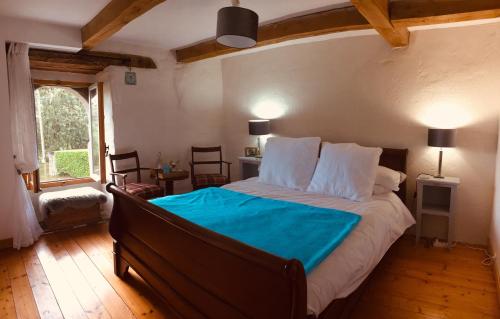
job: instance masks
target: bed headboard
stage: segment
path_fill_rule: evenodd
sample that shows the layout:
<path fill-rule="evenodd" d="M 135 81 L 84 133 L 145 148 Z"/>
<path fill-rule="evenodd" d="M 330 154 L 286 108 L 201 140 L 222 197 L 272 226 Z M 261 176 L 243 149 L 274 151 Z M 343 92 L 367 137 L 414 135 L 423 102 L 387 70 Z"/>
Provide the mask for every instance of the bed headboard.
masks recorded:
<path fill-rule="evenodd" d="M 407 172 L 407 159 L 408 149 L 398 149 L 384 148 L 380 158 L 379 165 L 384 166 L 390 168 L 394 170 L 400 171 L 406 174 Z M 400 186 L 400 190 L 397 192 L 395 192 L 406 205 L 406 189 L 407 179 Z"/>

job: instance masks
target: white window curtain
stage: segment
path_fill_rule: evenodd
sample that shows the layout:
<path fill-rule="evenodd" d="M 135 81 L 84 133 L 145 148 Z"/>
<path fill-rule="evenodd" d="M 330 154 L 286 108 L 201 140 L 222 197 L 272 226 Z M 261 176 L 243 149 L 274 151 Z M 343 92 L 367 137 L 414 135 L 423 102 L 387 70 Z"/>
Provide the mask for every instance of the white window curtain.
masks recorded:
<path fill-rule="evenodd" d="M 15 185 L 15 194 L 13 208 L 11 211 L 13 215 L 13 223 L 12 227 L 13 233 L 13 245 L 16 249 L 32 245 L 38 238 L 41 234 L 42 230 L 38 222 L 30 196 L 23 179 L 20 173 L 30 173 L 38 169 L 35 109 L 33 91 L 31 80 L 28 51 L 30 47 L 26 44 L 18 43 L 11 43 L 8 50 L 7 59 L 9 88 L 12 141 L 15 167 L 17 175 L 17 179 Z"/>

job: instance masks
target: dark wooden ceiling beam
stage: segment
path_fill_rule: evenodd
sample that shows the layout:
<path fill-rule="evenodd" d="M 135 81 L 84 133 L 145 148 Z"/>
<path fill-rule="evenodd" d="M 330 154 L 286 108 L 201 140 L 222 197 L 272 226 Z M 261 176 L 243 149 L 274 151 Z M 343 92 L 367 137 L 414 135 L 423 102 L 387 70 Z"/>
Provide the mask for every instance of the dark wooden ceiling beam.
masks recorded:
<path fill-rule="evenodd" d="M 91 49 L 110 37 L 130 22 L 159 4 L 164 2 L 167 0 L 112 0 L 87 24 L 81 29 L 82 39 L 82 44 L 84 49 Z"/>
<path fill-rule="evenodd" d="M 351 0 L 352 3 L 357 9 L 369 22 L 388 43 L 393 47 L 406 47 L 409 43 L 409 32 L 406 26 L 401 26 L 395 27 L 391 22 L 389 14 L 389 0 Z"/>
<path fill-rule="evenodd" d="M 396 32 L 404 32 L 405 28 L 421 25 L 427 25 L 485 19 L 500 17 L 500 0 L 397 0 L 389 2 L 388 15 L 391 23 L 395 30 L 404 30 Z M 372 28 L 368 21 L 353 7 L 337 9 L 287 19 L 259 27 L 258 46 L 273 44 L 289 40 L 331 33 Z M 208 40 L 185 48 L 174 50 L 179 63 L 187 63 L 239 51 L 217 44 L 215 40 Z"/>
<path fill-rule="evenodd" d="M 257 47 L 278 43 L 290 40 L 344 31 L 370 29 L 371 27 L 365 18 L 353 7 L 337 9 L 295 17 L 272 23 L 265 25 L 259 27 Z M 178 62 L 191 62 L 225 54 L 235 52 L 240 50 L 227 47 L 219 44 L 214 40 L 209 40 L 186 48 L 175 50 L 176 57 Z"/>
<path fill-rule="evenodd" d="M 31 68 L 37 70 L 42 70 L 77 73 L 92 74 L 96 74 L 102 71 L 108 66 L 112 65 L 138 68 L 155 69 L 156 65 L 151 58 L 134 55 L 110 53 L 106 52 L 101 52 L 81 51 L 77 53 L 64 52 L 36 49 L 30 49 L 29 54 Z"/>
<path fill-rule="evenodd" d="M 460 22 L 495 18 L 500 17 L 500 0 L 399 0 L 391 2 L 390 9 L 392 23 L 396 26 L 413 26 Z"/>

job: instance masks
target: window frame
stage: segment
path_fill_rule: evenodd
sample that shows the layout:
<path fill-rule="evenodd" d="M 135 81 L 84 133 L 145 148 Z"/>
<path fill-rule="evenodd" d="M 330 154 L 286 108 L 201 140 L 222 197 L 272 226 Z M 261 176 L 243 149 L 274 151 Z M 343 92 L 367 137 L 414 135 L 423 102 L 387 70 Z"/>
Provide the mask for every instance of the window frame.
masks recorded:
<path fill-rule="evenodd" d="M 106 147 L 105 140 L 104 111 L 103 82 L 92 83 L 88 82 L 80 82 L 56 80 L 32 79 L 33 91 L 37 90 L 37 87 L 48 86 L 68 87 L 74 89 L 89 89 L 95 85 L 97 89 L 98 98 L 99 146 L 100 179 L 101 184 L 106 184 L 106 168 L 105 157 Z M 41 182 L 38 170 L 37 170 L 28 176 L 24 177 L 27 182 L 28 189 L 32 190 L 36 193 L 46 188 L 74 185 L 97 182 L 98 181 L 91 177 L 62 179 L 54 181 Z"/>

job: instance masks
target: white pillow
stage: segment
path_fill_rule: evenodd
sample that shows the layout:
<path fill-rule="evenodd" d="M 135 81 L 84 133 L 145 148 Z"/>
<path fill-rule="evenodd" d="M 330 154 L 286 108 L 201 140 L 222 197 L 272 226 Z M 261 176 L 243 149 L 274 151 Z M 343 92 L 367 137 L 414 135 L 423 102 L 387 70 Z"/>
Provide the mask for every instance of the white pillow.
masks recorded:
<path fill-rule="evenodd" d="M 305 191 L 310 182 L 316 166 L 321 140 L 319 137 L 298 138 L 272 137 L 267 140 L 263 157 L 259 173 L 259 181 L 264 183 L 286 187 L 298 190 Z"/>
<path fill-rule="evenodd" d="M 324 143 L 322 149 L 320 158 L 311 182 L 307 190 L 309 192 L 325 194 L 341 197 L 357 201 L 364 201 L 371 198 L 373 191 L 377 169 L 382 149 L 376 148 L 363 147 L 353 143 L 345 144 L 336 144 Z"/>
<path fill-rule="evenodd" d="M 406 179 L 406 175 L 404 173 L 397 171 L 391 169 L 383 166 L 377 166 L 377 172 L 375 182 L 376 185 L 380 185 L 387 189 L 394 191 L 399 191 L 399 185 Z"/>
<path fill-rule="evenodd" d="M 375 184 L 374 186 L 373 193 L 375 195 L 380 195 L 390 193 L 393 191 L 390 189 L 388 189 L 383 186 Z"/>

